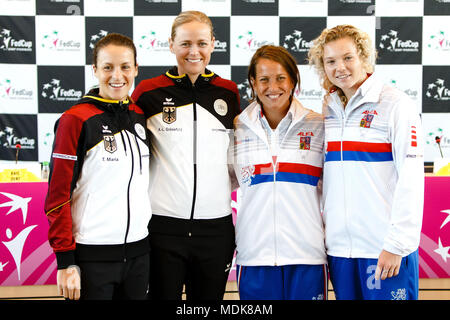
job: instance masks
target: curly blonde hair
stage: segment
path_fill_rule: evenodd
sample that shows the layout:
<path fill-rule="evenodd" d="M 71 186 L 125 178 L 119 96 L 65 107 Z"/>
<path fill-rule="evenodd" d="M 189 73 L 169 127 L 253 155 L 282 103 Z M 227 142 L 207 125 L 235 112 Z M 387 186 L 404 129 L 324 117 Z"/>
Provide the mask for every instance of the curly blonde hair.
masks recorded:
<path fill-rule="evenodd" d="M 339 25 L 329 29 L 325 28 L 317 38 L 313 40 L 313 44 L 308 53 L 308 58 L 309 64 L 314 66 L 319 75 L 322 87 L 326 90 L 326 98 L 329 94 L 331 89 L 335 89 L 345 106 L 347 99 L 341 89 L 334 86 L 328 78 L 325 72 L 323 57 L 325 45 L 329 42 L 348 37 L 354 41 L 360 58 L 366 73 L 373 73 L 377 53 L 368 34 L 357 28 L 351 25 Z"/>

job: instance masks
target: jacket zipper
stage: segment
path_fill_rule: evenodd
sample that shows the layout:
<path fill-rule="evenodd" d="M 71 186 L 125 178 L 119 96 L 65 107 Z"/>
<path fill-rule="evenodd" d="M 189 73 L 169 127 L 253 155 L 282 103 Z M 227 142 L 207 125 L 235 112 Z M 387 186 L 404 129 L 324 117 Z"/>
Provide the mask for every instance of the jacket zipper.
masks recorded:
<path fill-rule="evenodd" d="M 131 163 L 131 172 L 127 190 L 127 223 L 124 241 L 123 252 L 124 256 L 124 260 L 122 261 L 126 262 L 126 249 L 127 237 L 129 232 L 130 222 L 130 190 L 131 182 L 133 177 L 134 169 L 134 156 L 130 139 L 128 134 L 125 129 L 124 131 L 126 136 L 130 147 Z"/>
<path fill-rule="evenodd" d="M 197 123 L 196 100 L 195 87 L 193 83 L 192 85 L 192 89 L 193 105 L 193 178 L 194 182 L 193 187 L 193 195 L 191 211 L 190 220 L 193 221 L 194 217 L 195 206 L 196 198 L 197 174 L 197 156 L 196 158 L 197 152 Z M 192 236 L 191 230 L 190 230 L 188 234 L 190 238 L 191 234 Z"/>
<path fill-rule="evenodd" d="M 271 141 L 270 142 L 268 141 L 269 146 L 270 156 L 272 160 L 273 178 L 273 211 L 273 215 L 274 237 L 274 266 L 277 266 L 277 248 L 276 233 L 277 235 L 276 228 L 276 193 L 276 176 L 277 172 L 278 154 L 277 155 L 277 159 L 275 163 L 274 159 L 273 154 L 274 143 L 280 141 L 275 141 L 274 137 L 276 133 L 273 129 L 270 137 Z M 278 150 L 278 145 L 276 147 Z M 266 136 L 267 138 L 267 133 Z"/>
<path fill-rule="evenodd" d="M 345 166 L 343 150 L 343 143 L 346 120 L 345 110 L 342 110 L 342 118 L 341 139 L 341 145 L 340 149 L 341 155 L 342 175 L 342 179 L 344 186 L 344 205 L 345 227 L 349 239 L 350 245 L 350 256 L 351 258 L 352 248 L 352 241 L 351 234 L 349 230 L 349 220 L 347 206 L 347 198 L 346 200 L 347 195 L 345 181 L 345 174 L 344 170 Z"/>
<path fill-rule="evenodd" d="M 274 250 L 275 248 L 274 257 L 275 257 L 274 262 L 274 266 L 277 266 L 277 250 L 276 231 L 276 164 L 274 164 L 273 169 L 274 176 L 273 191 L 273 216 L 274 222 L 273 220 L 274 226 Z"/>

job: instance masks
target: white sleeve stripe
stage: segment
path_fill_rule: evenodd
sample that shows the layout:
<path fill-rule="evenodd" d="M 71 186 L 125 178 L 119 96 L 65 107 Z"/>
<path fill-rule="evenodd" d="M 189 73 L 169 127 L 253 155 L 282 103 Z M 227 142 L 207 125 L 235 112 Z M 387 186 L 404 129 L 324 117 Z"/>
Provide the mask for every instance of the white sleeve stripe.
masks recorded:
<path fill-rule="evenodd" d="M 64 159 L 68 160 L 72 160 L 76 161 L 77 160 L 77 156 L 71 155 L 61 154 L 57 153 L 53 153 L 52 156 L 54 158 Z"/>

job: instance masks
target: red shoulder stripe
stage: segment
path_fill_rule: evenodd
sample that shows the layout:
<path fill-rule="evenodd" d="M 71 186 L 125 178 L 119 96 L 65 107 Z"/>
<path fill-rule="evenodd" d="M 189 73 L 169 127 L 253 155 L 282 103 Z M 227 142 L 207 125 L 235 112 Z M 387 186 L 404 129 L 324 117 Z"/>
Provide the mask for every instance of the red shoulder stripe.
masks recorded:
<path fill-rule="evenodd" d="M 164 75 L 160 75 L 160 76 L 154 78 L 143 80 L 140 82 L 133 92 L 132 97 L 133 101 L 137 102 L 139 98 L 144 92 L 154 90 L 161 87 L 165 87 L 172 86 L 174 85 L 173 81 Z"/>
<path fill-rule="evenodd" d="M 133 111 L 137 113 L 137 114 L 141 114 L 143 115 L 144 113 L 142 109 L 138 106 L 135 104 L 133 103 L 129 105 L 130 112 L 131 111 Z"/>
<path fill-rule="evenodd" d="M 239 109 L 240 107 L 240 98 L 239 91 L 237 87 L 236 83 L 230 80 L 224 79 L 218 76 L 216 78 L 215 76 L 211 82 L 211 84 L 221 87 L 222 87 L 235 93 L 237 98 Z"/>
<path fill-rule="evenodd" d="M 66 114 L 75 116 L 83 122 L 92 117 L 93 116 L 100 114 L 104 112 L 93 105 L 89 103 L 81 103 L 83 104 L 76 105 L 71 108 L 65 112 Z"/>

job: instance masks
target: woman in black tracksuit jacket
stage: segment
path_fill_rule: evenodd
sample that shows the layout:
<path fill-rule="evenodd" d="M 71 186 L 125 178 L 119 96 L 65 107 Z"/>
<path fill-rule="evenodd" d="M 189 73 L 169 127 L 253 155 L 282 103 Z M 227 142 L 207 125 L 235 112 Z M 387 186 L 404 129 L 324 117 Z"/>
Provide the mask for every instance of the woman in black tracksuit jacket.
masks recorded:
<path fill-rule="evenodd" d="M 136 50 L 131 39 L 119 34 L 109 34 L 98 42 L 94 50 L 94 72 L 99 81 L 99 88 L 91 91 L 61 116 L 55 127 L 56 134 L 52 154 L 48 194 L 45 203 L 45 210 L 50 223 L 49 242 L 56 255 L 57 263 L 57 284 L 62 296 L 71 299 L 93 299 L 145 299 L 148 283 L 149 250 L 147 226 L 151 216 L 151 208 L 147 192 L 149 180 L 149 136 L 145 127 L 145 119 L 142 110 L 130 101 L 128 93 L 137 73 Z"/>
<path fill-rule="evenodd" d="M 151 136 L 152 153 L 150 193 L 153 213 L 149 227 L 151 249 L 150 290 L 153 299 L 181 299 L 184 283 L 188 300 L 222 300 L 233 257 L 235 243 L 230 195 L 232 190 L 227 161 L 228 146 L 233 143 L 233 120 L 239 112 L 239 96 L 236 84 L 220 77 L 207 68 L 214 46 L 211 20 L 199 11 L 189 11 L 180 13 L 173 23 L 170 48 L 177 58 L 177 66 L 158 77 L 142 81 L 134 90 L 133 99 L 144 110 Z"/>

